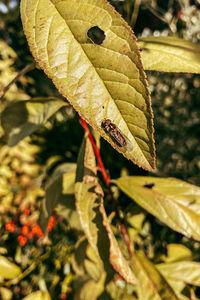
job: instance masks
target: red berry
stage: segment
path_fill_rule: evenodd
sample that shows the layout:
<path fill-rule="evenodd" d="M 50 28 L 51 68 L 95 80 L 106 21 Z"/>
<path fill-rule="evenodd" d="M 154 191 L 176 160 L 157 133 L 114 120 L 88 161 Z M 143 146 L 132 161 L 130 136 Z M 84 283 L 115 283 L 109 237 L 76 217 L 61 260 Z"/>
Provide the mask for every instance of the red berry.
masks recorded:
<path fill-rule="evenodd" d="M 49 220 L 47 230 L 48 232 L 52 231 L 52 229 L 57 222 L 56 221 L 54 216 L 51 216 Z"/>
<path fill-rule="evenodd" d="M 31 231 L 33 235 L 34 233 L 36 236 L 36 234 L 40 236 L 41 237 L 44 235 L 39 225 L 34 225 L 36 226 L 33 226 Z"/>
<path fill-rule="evenodd" d="M 30 209 L 26 208 L 24 212 L 25 212 L 26 215 L 29 215 L 30 213 Z"/>
<path fill-rule="evenodd" d="M 24 235 L 19 235 L 18 237 L 18 241 L 20 246 L 24 246 L 25 245 L 27 241 L 27 237 L 23 236 Z"/>
<path fill-rule="evenodd" d="M 27 225 L 23 225 L 22 229 L 22 233 L 23 235 L 27 235 L 29 232 L 29 226 Z"/>
<path fill-rule="evenodd" d="M 8 223 L 5 225 L 6 230 L 7 230 L 12 233 L 15 231 L 15 226 L 14 221 L 12 221 Z"/>

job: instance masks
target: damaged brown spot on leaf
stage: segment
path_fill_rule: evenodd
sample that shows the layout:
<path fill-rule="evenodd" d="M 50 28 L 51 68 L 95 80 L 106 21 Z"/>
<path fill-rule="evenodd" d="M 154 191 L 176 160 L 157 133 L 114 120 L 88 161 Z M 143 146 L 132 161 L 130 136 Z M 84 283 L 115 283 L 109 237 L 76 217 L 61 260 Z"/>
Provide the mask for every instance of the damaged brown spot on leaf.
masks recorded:
<path fill-rule="evenodd" d="M 188 206 L 190 206 L 196 204 L 196 200 L 194 200 L 190 202 Z"/>
<path fill-rule="evenodd" d="M 103 42 L 106 36 L 103 30 L 101 30 L 98 26 L 94 26 L 90 28 L 87 32 L 87 36 L 94 44 L 101 45 Z"/>
<path fill-rule="evenodd" d="M 144 184 L 143 187 L 146 188 L 151 189 L 156 185 L 153 183 L 147 183 L 149 184 Z"/>

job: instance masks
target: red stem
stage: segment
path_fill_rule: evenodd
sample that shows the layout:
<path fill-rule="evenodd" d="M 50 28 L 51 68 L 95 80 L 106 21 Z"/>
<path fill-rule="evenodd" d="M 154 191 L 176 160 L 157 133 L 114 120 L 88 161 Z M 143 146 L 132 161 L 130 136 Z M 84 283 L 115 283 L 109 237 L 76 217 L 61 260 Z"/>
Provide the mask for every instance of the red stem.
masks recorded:
<path fill-rule="evenodd" d="M 91 134 L 88 126 L 85 120 L 80 116 L 80 118 L 81 124 L 84 129 L 88 134 L 88 138 L 90 139 L 92 146 L 96 156 L 100 170 L 101 173 L 105 182 L 106 186 L 109 187 L 110 183 L 110 179 L 106 171 L 101 158 L 99 150 L 97 147 L 92 135 Z"/>
<path fill-rule="evenodd" d="M 114 204 L 115 209 L 116 213 L 116 216 L 120 224 L 122 234 L 128 249 L 130 257 L 134 256 L 133 255 L 133 252 L 131 248 L 130 239 L 126 228 L 121 217 L 120 216 L 119 210 L 116 204 L 111 191 L 110 188 L 110 178 L 107 173 L 103 164 L 100 154 L 99 149 L 98 149 L 88 126 L 85 120 L 80 116 L 80 122 L 82 126 L 87 133 L 91 143 L 97 159 L 100 171 L 102 175 L 106 185 L 108 188 L 110 192 L 111 197 Z"/>

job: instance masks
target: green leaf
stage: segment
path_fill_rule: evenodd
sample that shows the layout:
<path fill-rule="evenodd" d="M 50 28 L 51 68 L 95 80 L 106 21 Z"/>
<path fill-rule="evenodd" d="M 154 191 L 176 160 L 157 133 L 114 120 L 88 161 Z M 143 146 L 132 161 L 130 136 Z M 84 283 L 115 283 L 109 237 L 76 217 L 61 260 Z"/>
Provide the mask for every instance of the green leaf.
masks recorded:
<path fill-rule="evenodd" d="M 18 266 L 13 263 L 10 262 L 6 257 L 2 256 L 0 256 L 0 277 L 4 278 L 5 279 L 13 279 L 17 277 L 17 276 L 21 274 L 21 270 Z"/>
<path fill-rule="evenodd" d="M 99 202 L 98 197 L 103 196 L 103 192 L 101 188 L 98 184 L 96 173 L 96 164 L 95 157 L 92 146 L 88 138 L 86 139 L 84 138 L 79 154 L 77 165 L 77 171 L 75 189 L 76 207 L 80 220 L 80 222 L 90 244 L 94 250 L 98 253 L 97 245 L 98 231 L 97 225 L 94 221 L 96 214 L 95 209 L 99 206 Z M 98 190 L 96 189 L 98 185 Z"/>
<path fill-rule="evenodd" d="M 169 263 L 172 262 L 180 260 L 192 260 L 192 251 L 185 246 L 181 244 L 168 244 L 167 247 L 167 256 L 162 255 L 161 259 L 165 262 Z"/>
<path fill-rule="evenodd" d="M 92 146 L 88 138 L 83 141 L 79 155 L 77 165 L 77 172 L 75 188 L 76 207 L 84 233 L 85 233 L 91 246 L 102 259 L 106 268 L 107 259 L 109 258 L 109 260 L 114 269 L 128 282 L 134 284 L 137 282 L 131 270 L 128 263 L 123 256 L 120 250 L 111 228 L 103 204 L 103 192 L 97 180 L 96 173 L 96 164 L 95 157 Z"/>
<path fill-rule="evenodd" d="M 181 72 L 200 73 L 200 45 L 191 42 L 180 38 L 174 37 L 163 37 L 161 36 L 157 37 L 153 36 L 151 37 L 143 38 L 138 42 L 142 50 L 142 58 L 145 70 L 152 70 L 168 72 Z"/>
<path fill-rule="evenodd" d="M 9 146 L 15 146 L 21 140 L 35 131 L 53 115 L 57 111 L 67 103 L 59 99 L 55 98 L 49 98 L 45 99 L 35 98 L 35 99 L 24 101 L 20 101 L 12 103 L 3 110 L 2 115 L 2 126 L 4 130 L 7 140 Z"/>
<path fill-rule="evenodd" d="M 86 276 L 76 279 L 75 284 L 75 288 L 76 292 L 74 300 L 96 300 L 101 293 L 103 292 L 105 279 L 105 273 L 104 276 L 102 276 L 98 282 L 96 282 L 92 279 L 90 279 Z"/>
<path fill-rule="evenodd" d="M 184 261 L 178 261 L 180 262 L 164 263 L 156 265 L 156 267 L 159 271 L 165 278 L 180 299 L 189 299 L 187 298 L 181 294 L 181 291 L 185 288 L 187 284 L 196 286 L 200 286 L 200 263 L 198 262 Z"/>
<path fill-rule="evenodd" d="M 116 239 L 111 228 L 110 223 L 108 219 L 103 205 L 103 201 L 101 201 L 100 206 L 100 211 L 102 215 L 103 219 L 103 224 L 106 229 L 108 236 L 110 244 L 110 261 L 115 270 L 129 283 L 138 285 L 138 281 L 137 279 L 131 270 L 129 264 L 125 259 L 120 249 Z"/>
<path fill-rule="evenodd" d="M 7 288 L 1 287 L 0 288 L 0 295 L 1 299 L 10 300 L 14 299 L 13 298 L 13 294 L 11 290 Z"/>
<path fill-rule="evenodd" d="M 127 284 L 120 278 L 115 278 L 115 279 L 109 282 L 106 286 L 104 294 L 104 298 L 102 295 L 102 300 L 138 300 L 138 298 L 136 298 L 131 294 L 136 291 L 135 290 L 134 286 Z"/>
<path fill-rule="evenodd" d="M 85 273 L 84 261 L 86 258 L 86 251 L 88 244 L 88 242 L 85 237 L 83 237 L 79 239 L 75 246 L 75 249 L 72 258 L 72 267 L 76 275 L 83 276 Z"/>
<path fill-rule="evenodd" d="M 123 177 L 116 180 L 113 180 L 122 191 L 150 213 L 174 230 L 179 232 L 188 237 L 191 237 L 197 240 L 200 240 L 200 188 L 198 187 L 180 180 L 173 178 L 138 177 L 132 176 L 134 177 Z"/>
<path fill-rule="evenodd" d="M 21 15 L 24 29 L 30 48 L 35 59 L 48 76 L 52 79 L 61 94 L 66 97 L 83 118 L 103 137 L 116 149 L 139 166 L 149 170 L 155 167 L 155 151 L 153 135 L 153 125 L 149 91 L 144 71 L 141 62 L 139 49 L 134 34 L 129 26 L 106 0 L 62 0 L 45 0 L 41 1 L 29 0 L 21 0 Z M 128 138 L 128 143 L 132 147 L 120 146 L 113 137 L 102 128 L 102 122 L 106 119 L 110 119 L 120 130 L 120 135 L 124 139 Z M 104 32 L 105 38 L 101 45 L 94 44 L 87 36 L 87 32 L 92 27 L 97 27 Z"/>
<path fill-rule="evenodd" d="M 196 286 L 200 286 L 200 264 L 199 262 L 185 261 L 180 261 L 176 262 L 168 263 L 157 264 L 156 267 L 159 271 L 169 282 L 170 283 L 171 281 L 175 283 L 176 281 L 180 281 L 185 284 L 195 285 Z M 173 288 L 175 288 L 175 285 L 172 285 Z"/>
<path fill-rule="evenodd" d="M 45 186 L 46 196 L 40 208 L 40 214 L 39 223 L 44 232 L 45 231 L 48 223 L 49 217 L 51 216 L 52 212 L 55 208 L 64 216 L 68 218 L 68 222 L 73 221 L 72 227 L 75 226 L 79 227 L 79 223 L 77 218 L 75 215 L 75 210 L 74 187 L 75 181 L 76 163 L 64 163 L 57 167 L 51 176 L 47 181 Z"/>
<path fill-rule="evenodd" d="M 80 300 L 96 300 L 99 295 L 103 292 L 106 276 L 101 259 L 100 259 L 95 250 L 89 246 L 86 240 L 82 238 L 83 239 L 79 240 L 76 246 L 72 260 L 72 266 L 75 272 L 74 284 L 76 292 L 75 299 Z"/>
<path fill-rule="evenodd" d="M 138 280 L 141 284 L 136 286 L 136 290 L 138 295 L 139 300 L 152 300 L 150 299 L 157 300 L 178 300 L 178 299 L 175 294 L 171 288 L 165 280 L 160 274 L 155 267 L 153 263 L 152 263 L 147 259 L 142 251 L 138 251 L 140 252 L 135 253 L 132 258 L 132 268 Z"/>
<path fill-rule="evenodd" d="M 37 292 L 32 293 L 24 298 L 22 299 L 25 300 L 37 300 L 35 299 L 40 300 L 51 300 L 51 298 L 48 292 L 37 291 Z"/>

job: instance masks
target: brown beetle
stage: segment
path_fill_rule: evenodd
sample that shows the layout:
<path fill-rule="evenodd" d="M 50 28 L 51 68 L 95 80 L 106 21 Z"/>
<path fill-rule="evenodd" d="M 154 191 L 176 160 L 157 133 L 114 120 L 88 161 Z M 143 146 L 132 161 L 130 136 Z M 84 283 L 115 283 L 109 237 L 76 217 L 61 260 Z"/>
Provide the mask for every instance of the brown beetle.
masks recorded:
<path fill-rule="evenodd" d="M 122 147 L 130 151 L 132 151 L 133 148 L 131 142 L 129 140 L 120 130 L 114 123 L 112 123 L 110 119 L 106 119 L 102 121 L 102 127 L 106 133 L 108 133 L 110 136 L 118 146 Z"/>

